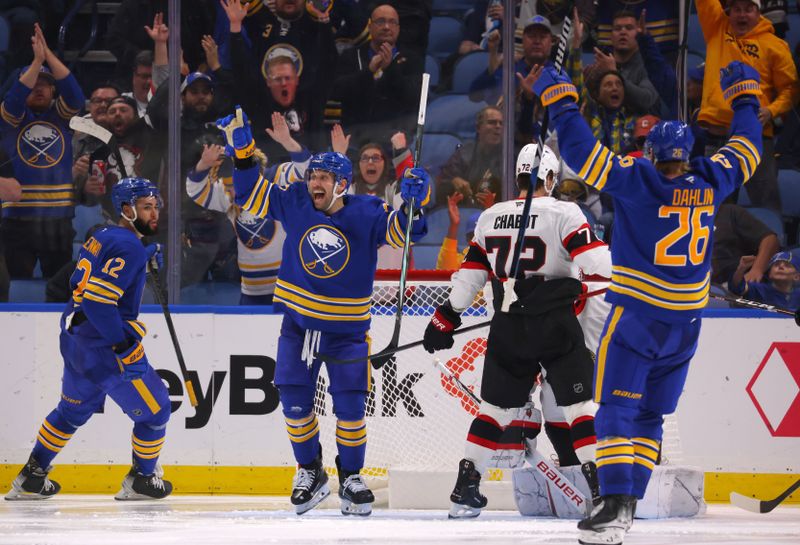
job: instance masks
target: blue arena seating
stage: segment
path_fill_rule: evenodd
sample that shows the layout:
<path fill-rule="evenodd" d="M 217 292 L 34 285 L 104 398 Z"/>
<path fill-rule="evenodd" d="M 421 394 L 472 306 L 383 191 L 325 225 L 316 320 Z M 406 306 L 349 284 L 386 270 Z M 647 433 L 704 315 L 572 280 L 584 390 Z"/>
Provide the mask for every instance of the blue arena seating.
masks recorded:
<path fill-rule="evenodd" d="M 788 217 L 800 218 L 800 171 L 789 169 L 781 169 L 778 173 L 778 183 L 781 200 L 783 216 Z"/>
<path fill-rule="evenodd" d="M 689 51 L 703 57 L 705 56 L 706 44 L 698 18 L 697 14 L 690 14 L 689 18 L 688 35 L 688 47 Z"/>
<path fill-rule="evenodd" d="M 427 53 L 440 61 L 457 52 L 463 34 L 462 23 L 453 17 L 445 16 L 436 16 L 431 18 L 428 40 Z"/>
<path fill-rule="evenodd" d="M 448 133 L 425 133 L 423 140 L 421 159 L 421 163 L 429 172 L 432 176 L 436 176 L 442 167 L 462 143 L 458 137 Z"/>
<path fill-rule="evenodd" d="M 768 227 L 777 234 L 781 246 L 786 245 L 786 237 L 783 222 L 781 216 L 773 210 L 759 207 L 748 208 L 748 212 L 765 224 Z"/>
<path fill-rule="evenodd" d="M 441 71 L 439 61 L 431 55 L 426 55 L 425 60 L 425 72 L 430 75 L 429 88 L 429 92 L 432 93 L 436 89 L 439 84 Z"/>
<path fill-rule="evenodd" d="M 455 64 L 452 83 L 452 91 L 458 93 L 468 93 L 474 80 L 483 72 L 488 68 L 489 53 L 485 51 L 474 51 L 460 58 Z"/>
<path fill-rule="evenodd" d="M 464 139 L 474 138 L 476 127 L 475 122 L 476 114 L 488 104 L 483 101 L 473 101 L 465 94 L 452 93 L 439 96 L 430 102 L 428 106 L 425 131 L 441 133 L 453 133 Z"/>
<path fill-rule="evenodd" d="M 45 302 L 45 290 L 47 281 L 42 279 L 35 279 L 33 280 L 11 280 L 9 288 L 9 303 L 41 303 Z"/>
<path fill-rule="evenodd" d="M 241 293 L 241 288 L 239 283 L 222 282 L 204 282 L 181 288 L 180 304 L 187 304 L 216 305 L 238 306 Z"/>

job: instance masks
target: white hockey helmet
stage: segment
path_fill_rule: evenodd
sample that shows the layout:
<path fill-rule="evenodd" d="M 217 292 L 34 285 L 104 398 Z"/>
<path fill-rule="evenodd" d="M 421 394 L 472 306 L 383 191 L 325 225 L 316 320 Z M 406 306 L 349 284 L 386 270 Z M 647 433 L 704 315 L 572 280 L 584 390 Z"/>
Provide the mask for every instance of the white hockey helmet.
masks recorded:
<path fill-rule="evenodd" d="M 542 181 L 548 196 L 551 195 L 559 179 L 560 167 L 560 161 L 549 146 L 545 145 L 541 156 L 537 175 L 537 179 Z M 537 148 L 537 144 L 532 143 L 524 146 L 518 156 L 516 164 L 516 174 L 517 178 L 521 174 L 531 174 L 534 164 Z M 551 171 L 553 174 L 553 181 L 552 185 L 548 186 L 547 181 L 547 176 Z"/>

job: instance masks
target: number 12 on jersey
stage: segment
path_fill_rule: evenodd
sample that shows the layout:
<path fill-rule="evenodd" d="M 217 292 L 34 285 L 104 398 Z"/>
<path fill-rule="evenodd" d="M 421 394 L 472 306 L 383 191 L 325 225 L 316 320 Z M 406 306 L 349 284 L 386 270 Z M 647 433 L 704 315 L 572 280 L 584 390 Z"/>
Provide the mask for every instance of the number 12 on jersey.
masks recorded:
<path fill-rule="evenodd" d="M 702 224 L 703 214 L 712 217 L 714 212 L 714 206 L 685 207 L 675 206 L 660 206 L 659 211 L 659 218 L 671 218 L 677 216 L 679 226 L 655 243 L 654 265 L 678 267 L 686 266 L 688 260 L 693 265 L 698 266 L 703 263 L 708 244 L 710 227 Z M 689 235 L 688 252 L 672 248 Z"/>

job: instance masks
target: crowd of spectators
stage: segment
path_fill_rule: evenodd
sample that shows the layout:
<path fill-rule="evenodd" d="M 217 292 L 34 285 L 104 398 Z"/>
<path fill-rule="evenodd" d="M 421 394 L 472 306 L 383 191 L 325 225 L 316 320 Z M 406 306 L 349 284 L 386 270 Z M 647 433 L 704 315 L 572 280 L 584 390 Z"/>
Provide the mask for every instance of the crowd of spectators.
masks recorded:
<path fill-rule="evenodd" d="M 167 196 L 168 96 L 172 82 L 180 87 L 181 180 L 181 226 L 181 262 L 181 288 L 209 281 L 241 283 L 242 294 L 268 295 L 271 272 L 255 279 L 252 264 L 273 265 L 282 239 L 279 226 L 244 224 L 229 197 L 231 164 L 222 155 L 216 121 L 239 103 L 248 114 L 264 168 L 292 159 L 294 143 L 313 152 L 331 149 L 345 153 L 353 160 L 353 193 L 377 195 L 393 206 L 397 204 L 397 177 L 410 165 L 422 73 L 432 67 L 436 74 L 431 97 L 452 93 L 460 63 L 470 60 L 476 68 L 461 91 L 475 107 L 474 134 L 452 131 L 456 146 L 423 154 L 422 162 L 437 178 L 430 213 L 445 219 L 422 244 L 437 249 L 427 261 L 420 249 L 412 258 L 417 268 L 454 268 L 465 243 L 459 223 L 474 224 L 477 212 L 513 195 L 504 194 L 502 144 L 506 123 L 513 123 L 514 151 L 539 138 L 544 110 L 529 88 L 533 66 L 552 63 L 565 15 L 574 21 L 564 69 L 579 89 L 581 111 L 596 137 L 616 153 L 639 156 L 649 129 L 661 119 L 678 119 L 684 91 L 695 142 L 692 156 L 713 155 L 725 140 L 732 115 L 715 83 L 719 69 L 734 59 L 752 64 L 761 74 L 764 154 L 748 185 L 718 213 L 713 251 L 713 283 L 762 299 L 775 275 L 782 294 L 797 288 L 798 222 L 781 200 L 778 171 L 800 169 L 799 44 L 784 41 L 800 20 L 787 1 L 743 0 L 697 0 L 692 30 L 703 34 L 705 61 L 683 65 L 679 40 L 679 3 L 648 0 L 517 1 L 514 14 L 507 14 L 498 0 L 474 0 L 469 10 L 440 12 L 437 0 L 204 0 L 182 5 L 180 74 L 169 73 L 167 0 L 124 0 L 106 28 L 104 45 L 117 59 L 112 68 L 81 82 L 52 50 L 59 21 L 47 16 L 48 1 L 0 2 L 0 76 L 6 78 L 0 111 L 0 202 L 0 301 L 9 299 L 9 280 L 61 277 L 86 232 L 75 233 L 73 217 L 89 208 L 108 221 L 115 221 L 109 188 L 124 176 L 144 176 L 158 183 Z M 559 197 L 577 202 L 602 238 L 610 243 L 614 216 L 612 204 L 563 167 Z M 456 18 L 463 29 L 446 57 L 427 55 L 428 39 L 438 31 L 433 19 Z M 113 133 L 113 146 L 69 128 L 69 118 L 79 114 Z M 516 89 L 510 97 L 501 96 L 503 55 L 513 55 Z M 401 253 L 388 249 L 380 255 L 380 268 L 400 268 Z M 515 24 L 515 44 L 503 45 L 503 24 Z M 503 100 L 514 100 L 514 120 L 504 119 Z M 160 242 L 166 242 L 167 209 L 162 213 Z M 556 152 L 559 146 L 553 135 L 543 135 Z M 800 175 L 789 178 L 800 196 Z"/>

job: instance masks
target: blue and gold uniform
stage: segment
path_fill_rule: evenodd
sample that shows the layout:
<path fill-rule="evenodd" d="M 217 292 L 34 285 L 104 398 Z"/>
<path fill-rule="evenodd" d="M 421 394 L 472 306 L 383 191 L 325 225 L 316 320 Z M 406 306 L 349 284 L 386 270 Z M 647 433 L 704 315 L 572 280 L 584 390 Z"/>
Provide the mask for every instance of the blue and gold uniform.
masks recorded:
<path fill-rule="evenodd" d="M 132 444 L 134 464 L 141 475 L 152 475 L 165 437 L 166 425 L 170 415 L 170 405 L 166 388 L 155 370 L 149 365 L 141 376 L 129 381 L 122 375 L 121 362 L 111 346 L 131 341 L 138 343 L 146 334 L 145 325 L 137 320 L 146 274 L 147 252 L 134 232 L 121 226 L 107 226 L 97 231 L 82 247 L 76 268 L 70 280 L 72 296 L 61 318 L 60 349 L 65 362 L 59 405 L 44 419 L 32 453 L 40 466 L 47 467 L 80 426 L 103 407 L 106 395 L 111 397 L 134 422 Z"/>
<path fill-rule="evenodd" d="M 733 63 L 721 77 L 727 98 L 735 104 L 730 140 L 715 155 L 689 160 L 691 133 L 683 122 L 661 122 L 652 129 L 644 148 L 654 161 L 618 155 L 595 140 L 579 113 L 569 90 L 575 89 L 564 77 L 545 72 L 542 77 L 550 82 L 533 86 L 548 106 L 559 137 L 559 147 L 566 163 L 591 186 L 612 195 L 614 201 L 615 221 L 611 245 L 612 281 L 605 299 L 613 305 L 600 340 L 595 377 L 595 400 L 601 404 L 596 419 L 598 472 L 603 496 L 617 494 L 642 498 L 659 453 L 664 415 L 675 411 L 699 337 L 701 312 L 708 298 L 714 215 L 721 202 L 751 176 L 760 162 L 762 128 L 757 118 L 758 74 L 739 63 Z M 674 165 L 668 177 L 658 167 L 663 163 Z"/>
<path fill-rule="evenodd" d="M 362 195 L 343 195 L 344 206 L 330 215 L 315 208 L 306 183 L 296 183 L 284 186 L 260 175 L 257 167 L 234 170 L 234 184 L 237 203 L 254 216 L 280 221 L 286 233 L 280 269 L 274 290 L 274 305 L 284 313 L 278 350 L 275 381 L 280 390 L 287 427 L 296 459 L 301 465 L 312 463 L 318 454 L 318 424 L 312 408 L 316 381 L 322 362 L 312 356 L 316 351 L 338 359 L 365 358 L 363 363 L 327 366 L 338 424 L 336 433 L 342 468 L 358 471 L 363 465 L 366 443 L 366 430 L 364 422 L 365 397 L 369 387 L 369 376 L 367 332 L 370 325 L 370 310 L 378 247 L 385 244 L 401 249 L 405 239 L 406 216 L 403 210 L 396 211 L 377 197 Z M 412 240 L 420 239 L 426 233 L 424 218 L 414 221 Z M 315 168 L 313 158 L 308 170 Z"/>

